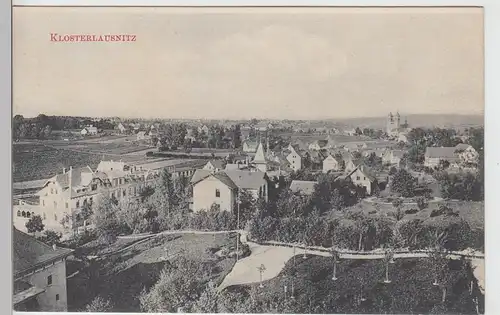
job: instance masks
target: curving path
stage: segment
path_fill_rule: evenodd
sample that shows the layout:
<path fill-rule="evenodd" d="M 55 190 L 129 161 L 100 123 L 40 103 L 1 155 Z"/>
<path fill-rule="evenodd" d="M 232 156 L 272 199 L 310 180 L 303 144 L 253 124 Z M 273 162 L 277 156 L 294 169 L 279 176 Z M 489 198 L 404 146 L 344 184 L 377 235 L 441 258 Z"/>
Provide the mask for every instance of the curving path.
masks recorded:
<path fill-rule="evenodd" d="M 230 286 L 257 283 L 260 281 L 260 274 L 257 269 L 263 263 L 266 269 L 262 276 L 262 281 L 269 280 L 279 275 L 288 261 L 296 255 L 314 255 L 326 257 L 332 256 L 329 252 L 312 248 L 303 249 L 298 244 L 294 251 L 293 244 L 287 244 L 275 242 L 275 245 L 261 245 L 247 240 L 247 231 L 240 231 L 241 235 L 241 242 L 249 245 L 251 255 L 236 262 L 231 271 L 224 279 L 218 288 L 219 292 Z M 383 259 L 385 255 L 383 250 L 368 252 L 339 252 L 341 259 Z M 481 290 L 484 294 L 484 258 L 472 258 L 471 260 L 474 270 L 474 274 L 478 281 Z M 421 252 L 401 253 L 394 253 L 394 258 L 422 258 L 430 256 L 426 251 Z M 449 259 L 460 259 L 465 256 L 468 257 L 471 253 L 463 252 L 455 252 L 448 255 Z"/>
<path fill-rule="evenodd" d="M 182 234 L 214 234 L 239 233 L 241 243 L 248 244 L 251 254 L 248 256 L 237 261 L 230 272 L 224 279 L 218 288 L 219 292 L 230 286 L 257 283 L 260 281 L 260 274 L 257 269 L 260 265 L 264 264 L 266 269 L 262 276 L 263 281 L 269 280 L 279 275 L 286 263 L 296 255 L 314 255 L 328 257 L 332 255 L 325 248 L 317 247 L 309 247 L 306 249 L 299 244 L 295 244 L 295 251 L 293 247 L 294 244 L 275 242 L 271 245 L 261 245 L 248 240 L 248 232 L 243 230 L 219 231 L 207 231 L 184 230 L 180 231 L 166 231 L 155 234 L 141 234 L 122 236 L 118 238 L 127 239 L 133 239 L 146 238 L 157 235 Z M 474 274 L 478 281 L 481 290 L 484 294 L 484 254 L 478 254 L 472 257 L 470 252 L 465 251 L 461 252 L 452 252 L 447 256 L 451 259 L 460 259 L 464 256 L 470 260 L 474 270 Z M 385 255 L 383 250 L 380 249 L 369 252 L 345 251 L 339 250 L 340 258 L 345 259 L 383 259 Z M 424 258 L 429 256 L 428 252 L 424 251 L 417 252 L 394 253 L 394 258 Z"/>

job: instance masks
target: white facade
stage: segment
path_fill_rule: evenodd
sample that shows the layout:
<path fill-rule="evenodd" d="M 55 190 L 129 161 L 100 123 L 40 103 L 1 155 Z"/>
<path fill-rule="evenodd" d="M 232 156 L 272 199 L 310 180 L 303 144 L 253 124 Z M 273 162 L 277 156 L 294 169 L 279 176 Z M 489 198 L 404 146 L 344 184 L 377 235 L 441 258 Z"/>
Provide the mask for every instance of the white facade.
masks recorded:
<path fill-rule="evenodd" d="M 195 212 L 204 210 L 208 212 L 213 204 L 219 204 L 221 211 L 232 211 L 234 206 L 235 198 L 235 191 L 214 176 L 210 176 L 197 183 L 193 187 L 193 211 Z"/>
<path fill-rule="evenodd" d="M 372 182 L 369 177 L 367 177 L 359 168 L 350 175 L 351 180 L 355 185 L 364 187 L 366 188 L 366 192 L 369 196 L 372 192 Z"/>
<path fill-rule="evenodd" d="M 54 311 L 63 312 L 67 312 L 67 297 L 66 274 L 66 260 L 64 258 L 54 263 L 40 268 L 33 273 L 21 278 L 15 280 L 22 280 L 27 282 L 38 288 L 44 289 L 45 291 L 36 297 L 41 312 L 49 312 Z M 50 277 L 50 285 L 49 282 L 49 275 Z"/>
<path fill-rule="evenodd" d="M 332 155 L 328 155 L 328 157 L 323 160 L 323 173 L 326 173 L 330 171 L 339 171 L 340 169 L 340 164 Z"/>
<path fill-rule="evenodd" d="M 290 167 L 295 171 L 297 171 L 301 169 L 302 167 L 302 159 L 300 155 L 292 148 L 291 153 L 287 155 L 286 160 L 290 163 Z"/>

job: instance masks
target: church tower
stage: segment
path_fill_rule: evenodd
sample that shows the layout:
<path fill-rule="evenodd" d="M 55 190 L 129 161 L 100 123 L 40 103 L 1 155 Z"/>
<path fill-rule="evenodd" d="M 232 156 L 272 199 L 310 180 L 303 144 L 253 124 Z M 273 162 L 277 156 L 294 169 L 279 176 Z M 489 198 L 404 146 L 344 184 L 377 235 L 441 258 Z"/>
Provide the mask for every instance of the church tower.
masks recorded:
<path fill-rule="evenodd" d="M 395 116 L 391 113 L 388 114 L 386 130 L 387 135 L 392 136 L 397 136 L 399 132 L 400 128 L 401 118 L 399 112 L 397 112 Z"/>
<path fill-rule="evenodd" d="M 256 168 L 263 172 L 266 172 L 267 170 L 267 162 L 264 151 L 263 146 L 261 141 L 258 146 L 257 151 L 252 162 L 255 164 Z"/>

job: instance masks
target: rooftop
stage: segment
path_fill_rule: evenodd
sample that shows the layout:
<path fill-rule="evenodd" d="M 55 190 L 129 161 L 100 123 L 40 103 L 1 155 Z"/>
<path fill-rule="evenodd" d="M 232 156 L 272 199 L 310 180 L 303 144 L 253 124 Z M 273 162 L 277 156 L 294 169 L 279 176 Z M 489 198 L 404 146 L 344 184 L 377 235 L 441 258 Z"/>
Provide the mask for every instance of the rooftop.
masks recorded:
<path fill-rule="evenodd" d="M 432 158 L 453 159 L 458 158 L 455 152 L 458 150 L 454 147 L 426 147 L 425 157 Z"/>
<path fill-rule="evenodd" d="M 33 237 L 14 228 L 13 235 L 13 263 L 14 277 L 15 277 L 24 271 L 44 265 L 56 259 L 68 256 L 72 253 L 72 250 L 64 248 L 54 248 L 37 240 Z"/>
<path fill-rule="evenodd" d="M 197 170 L 194 174 L 191 180 L 191 184 L 195 184 L 199 182 L 212 175 L 227 185 L 232 188 L 251 189 L 257 189 L 266 183 L 266 174 L 262 172 L 258 171 L 238 170 L 226 170 L 214 173 L 208 170 Z"/>
<path fill-rule="evenodd" d="M 314 194 L 315 186 L 318 183 L 315 181 L 309 181 L 293 180 L 290 185 L 290 189 L 292 192 L 301 194 L 306 195 L 310 195 Z"/>

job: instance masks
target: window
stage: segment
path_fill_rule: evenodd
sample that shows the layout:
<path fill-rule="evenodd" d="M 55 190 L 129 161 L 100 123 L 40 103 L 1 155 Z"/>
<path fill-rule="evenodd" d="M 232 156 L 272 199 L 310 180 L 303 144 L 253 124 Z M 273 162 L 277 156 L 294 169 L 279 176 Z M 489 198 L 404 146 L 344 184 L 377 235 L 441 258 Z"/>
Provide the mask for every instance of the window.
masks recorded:
<path fill-rule="evenodd" d="M 220 197 L 220 191 L 221 190 L 217 189 L 216 188 L 215 195 L 217 198 Z"/>
<path fill-rule="evenodd" d="M 52 283 L 52 275 L 49 275 L 47 278 L 47 285 L 51 285 Z"/>
<path fill-rule="evenodd" d="M 77 209 L 80 205 L 80 203 L 78 200 L 76 203 L 76 204 Z"/>
<path fill-rule="evenodd" d="M 83 206 L 87 206 L 88 201 L 86 200 L 88 199 L 84 199 L 83 204 Z"/>
<path fill-rule="evenodd" d="M 363 180 L 366 180 L 366 177 L 363 177 Z"/>
<path fill-rule="evenodd" d="M 60 297 L 59 294 L 56 294 L 56 301 L 59 301 Z"/>
<path fill-rule="evenodd" d="M 97 190 L 97 184 L 92 184 L 91 188 L 93 192 L 94 191 Z"/>
<path fill-rule="evenodd" d="M 46 213 L 43 213 L 43 218 L 45 221 L 46 217 Z"/>
<path fill-rule="evenodd" d="M 68 205 L 69 206 L 67 201 L 65 204 L 65 208 L 68 209 Z"/>
<path fill-rule="evenodd" d="M 42 200 L 42 206 L 45 206 L 45 200 Z"/>
<path fill-rule="evenodd" d="M 31 217 L 31 213 L 30 212 L 26 212 L 26 217 L 29 218 Z"/>
<path fill-rule="evenodd" d="M 357 176 L 356 179 L 359 180 L 360 180 L 360 176 Z"/>
<path fill-rule="evenodd" d="M 124 189 L 123 191 L 123 195 L 125 198 L 126 194 L 126 189 Z"/>
<path fill-rule="evenodd" d="M 20 217 L 21 216 L 21 212 L 19 209 L 17 212 L 17 216 Z"/>
<path fill-rule="evenodd" d="M 93 201 L 93 197 L 90 197 L 89 200 L 89 204 L 92 205 Z"/>
<path fill-rule="evenodd" d="M 52 187 L 50 190 L 51 195 L 52 194 L 54 194 L 54 191 Z"/>
<path fill-rule="evenodd" d="M 54 208 L 57 208 L 57 203 L 58 202 L 54 201 Z"/>
<path fill-rule="evenodd" d="M 54 220 L 57 221 L 58 217 L 57 219 L 57 214 L 54 214 Z"/>
<path fill-rule="evenodd" d="M 26 217 L 26 212 L 24 211 L 22 211 L 22 217 Z"/>

